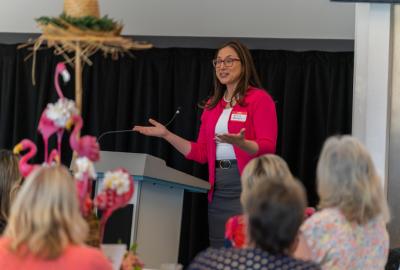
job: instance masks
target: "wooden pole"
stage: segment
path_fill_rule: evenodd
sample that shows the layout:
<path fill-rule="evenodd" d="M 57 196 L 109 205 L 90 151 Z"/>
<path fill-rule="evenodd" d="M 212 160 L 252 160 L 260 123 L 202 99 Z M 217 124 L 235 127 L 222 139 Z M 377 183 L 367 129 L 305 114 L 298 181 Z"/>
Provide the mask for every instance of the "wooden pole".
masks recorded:
<path fill-rule="evenodd" d="M 75 59 L 75 99 L 76 105 L 79 111 L 79 116 L 82 116 L 82 67 L 81 50 L 80 45 L 78 40 L 76 44 Z M 76 166 L 75 162 L 77 158 L 79 158 L 78 152 L 74 151 L 73 154 L 73 159 L 74 173 L 78 172 Z M 77 138 L 80 138 L 80 130 L 77 134 Z"/>
<path fill-rule="evenodd" d="M 75 68 L 75 97 L 76 105 L 79 110 L 79 114 L 81 117 L 82 105 L 82 67 L 81 50 L 80 46 L 79 41 L 77 41 L 76 45 L 76 49 Z"/>
<path fill-rule="evenodd" d="M 80 46 L 79 41 L 76 42 L 75 61 L 75 99 L 76 105 L 79 111 L 79 116 L 82 116 L 82 70 L 83 72 L 82 65 L 81 49 Z M 100 223 L 96 218 L 93 208 L 88 216 L 84 217 L 88 224 L 90 229 L 89 234 L 85 242 L 90 245 L 94 247 L 100 247 L 100 243 L 99 238 L 100 240 L 101 227 Z M 76 159 L 80 157 L 75 150 L 73 153 L 73 159 L 74 173 L 77 173 Z M 80 130 L 77 134 L 77 138 L 80 138 Z M 90 190 L 90 195 L 92 194 Z"/>

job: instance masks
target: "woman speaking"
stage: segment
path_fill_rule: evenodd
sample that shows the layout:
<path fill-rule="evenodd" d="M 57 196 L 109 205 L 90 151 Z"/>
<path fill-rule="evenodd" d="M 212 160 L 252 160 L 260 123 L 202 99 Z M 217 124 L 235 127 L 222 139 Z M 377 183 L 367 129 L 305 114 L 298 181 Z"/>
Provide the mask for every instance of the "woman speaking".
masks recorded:
<path fill-rule="evenodd" d="M 214 68 L 214 84 L 215 90 L 213 94 L 199 106 L 204 109 L 201 119 L 202 123 L 197 143 L 188 141 L 172 133 L 159 123 L 150 118 L 150 123 L 155 126 L 149 127 L 134 126 L 133 130 L 149 136 L 162 137 L 170 143 L 187 158 L 203 163 L 208 162 L 209 174 L 209 180 L 211 188 L 208 194 L 208 210 L 210 243 L 211 247 L 222 247 L 224 242 L 225 222 L 231 217 L 243 214 L 242 207 L 240 202 L 241 186 L 240 175 L 246 164 L 253 158 L 265 154 L 275 153 L 277 134 L 277 123 L 275 105 L 272 99 L 262 87 L 254 66 L 249 50 L 241 43 L 237 41 L 230 41 L 217 49 L 216 58 L 212 62 Z"/>

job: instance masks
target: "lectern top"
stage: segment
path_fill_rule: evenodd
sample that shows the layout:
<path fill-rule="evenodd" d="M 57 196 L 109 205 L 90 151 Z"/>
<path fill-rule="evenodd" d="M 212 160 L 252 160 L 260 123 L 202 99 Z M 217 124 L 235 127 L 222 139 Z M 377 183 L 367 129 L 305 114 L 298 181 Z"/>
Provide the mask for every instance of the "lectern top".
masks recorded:
<path fill-rule="evenodd" d="M 189 190 L 193 187 L 208 190 L 211 188 L 210 183 L 190 175 L 171 168 L 167 166 L 165 161 L 156 157 L 146 154 L 118 152 L 100 151 L 100 161 L 95 164 L 95 168 L 97 173 L 104 173 L 107 171 L 114 171 L 117 167 L 122 167 L 128 171 L 132 176 L 141 176 L 146 178 L 157 179 L 159 182 L 164 180 L 168 186 L 168 182 L 178 184 L 181 186 L 186 186 Z"/>

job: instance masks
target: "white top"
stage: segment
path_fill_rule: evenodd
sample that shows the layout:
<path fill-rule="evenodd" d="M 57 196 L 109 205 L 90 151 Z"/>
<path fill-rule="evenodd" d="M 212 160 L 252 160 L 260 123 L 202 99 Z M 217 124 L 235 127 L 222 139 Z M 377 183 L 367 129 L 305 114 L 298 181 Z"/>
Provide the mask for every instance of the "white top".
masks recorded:
<path fill-rule="evenodd" d="M 221 143 L 217 141 L 216 144 L 216 160 L 232 159 L 236 159 L 236 157 L 233 146 L 231 144 L 227 143 Z M 233 108 L 229 108 L 231 109 L 224 109 L 216 125 L 215 129 L 215 133 L 220 134 L 229 133 L 228 130 L 228 124 L 229 118 Z"/>

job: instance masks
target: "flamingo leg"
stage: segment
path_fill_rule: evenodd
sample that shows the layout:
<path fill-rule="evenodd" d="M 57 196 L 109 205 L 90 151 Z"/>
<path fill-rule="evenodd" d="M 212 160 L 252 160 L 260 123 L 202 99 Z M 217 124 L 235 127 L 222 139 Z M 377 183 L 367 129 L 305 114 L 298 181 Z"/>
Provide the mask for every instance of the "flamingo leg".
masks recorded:
<path fill-rule="evenodd" d="M 58 151 L 60 162 L 61 160 L 61 143 L 64 131 L 64 129 L 59 129 L 61 130 L 57 131 L 57 137 Z"/>
<path fill-rule="evenodd" d="M 83 175 L 83 178 L 81 183 L 77 183 L 77 188 L 78 196 L 80 204 L 80 209 L 82 214 L 84 214 L 84 206 L 86 198 L 87 191 L 88 185 L 88 175 L 86 171 Z M 81 184 L 83 185 L 80 185 Z"/>
<path fill-rule="evenodd" d="M 100 221 L 101 227 L 100 241 L 101 245 L 103 243 L 105 227 L 106 223 L 108 219 L 111 215 L 110 213 L 109 215 L 107 209 L 105 212 L 104 210 Z"/>
<path fill-rule="evenodd" d="M 45 158 L 45 163 L 49 162 L 48 161 L 48 139 L 44 138 L 42 139 L 44 139 L 45 149 L 45 154 L 44 152 Z"/>
<path fill-rule="evenodd" d="M 92 198 L 92 190 L 93 180 L 91 179 L 89 179 L 89 183 L 87 192 L 89 193 L 90 198 Z"/>
<path fill-rule="evenodd" d="M 88 174 L 86 171 L 83 175 L 83 186 L 81 191 L 80 192 L 80 196 L 82 199 L 82 203 L 84 203 L 87 192 L 88 184 Z"/>

